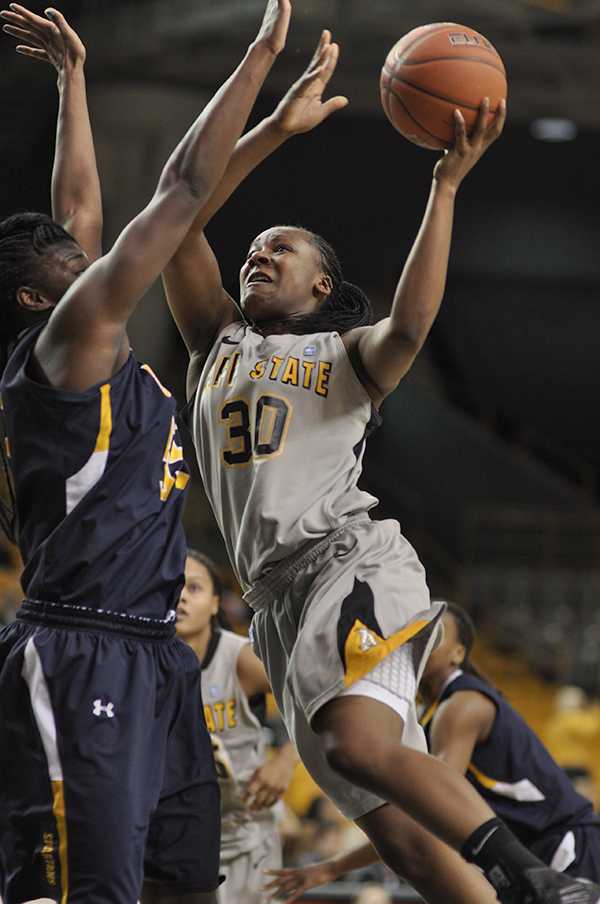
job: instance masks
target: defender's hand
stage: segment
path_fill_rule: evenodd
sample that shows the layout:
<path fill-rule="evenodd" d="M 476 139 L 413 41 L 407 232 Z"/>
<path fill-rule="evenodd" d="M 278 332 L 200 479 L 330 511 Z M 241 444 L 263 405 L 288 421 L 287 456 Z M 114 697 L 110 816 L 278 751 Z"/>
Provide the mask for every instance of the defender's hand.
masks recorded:
<path fill-rule="evenodd" d="M 48 8 L 45 12 L 46 18 L 36 15 L 25 7 L 11 2 L 9 10 L 1 10 L 0 16 L 9 23 L 3 26 L 3 31 L 25 43 L 17 45 L 16 52 L 52 65 L 60 76 L 75 68 L 84 64 L 86 57 L 86 49 L 76 32 L 71 28 L 62 14 L 53 8 Z"/>
<path fill-rule="evenodd" d="M 336 68 L 339 56 L 339 45 L 331 42 L 331 32 L 324 30 L 312 60 L 303 74 L 290 89 L 273 113 L 273 121 L 278 128 L 288 135 L 309 132 L 333 113 L 344 108 L 348 103 L 348 99 L 340 95 L 323 102 L 323 94 Z"/>
<path fill-rule="evenodd" d="M 263 20 L 258 34 L 255 43 L 265 45 L 273 54 L 277 55 L 284 49 L 287 37 L 291 15 L 291 0 L 268 0 Z"/>
<path fill-rule="evenodd" d="M 439 182 L 443 182 L 455 190 L 459 187 L 462 181 L 468 173 L 475 165 L 491 144 L 501 135 L 506 119 L 506 104 L 504 100 L 500 101 L 497 114 L 493 122 L 489 127 L 486 125 L 489 113 L 489 98 L 484 98 L 480 105 L 478 117 L 471 135 L 467 136 L 465 121 L 460 111 L 456 110 L 454 115 L 455 121 L 455 142 L 453 147 L 445 153 L 435 166 L 433 178 Z"/>
<path fill-rule="evenodd" d="M 291 904 L 299 899 L 303 893 L 315 887 L 329 883 L 335 879 L 333 872 L 327 863 L 321 863 L 302 868 L 273 870 L 266 870 L 265 875 L 275 877 L 264 886 L 264 891 L 268 893 L 270 901 L 276 899 L 283 904 Z"/>

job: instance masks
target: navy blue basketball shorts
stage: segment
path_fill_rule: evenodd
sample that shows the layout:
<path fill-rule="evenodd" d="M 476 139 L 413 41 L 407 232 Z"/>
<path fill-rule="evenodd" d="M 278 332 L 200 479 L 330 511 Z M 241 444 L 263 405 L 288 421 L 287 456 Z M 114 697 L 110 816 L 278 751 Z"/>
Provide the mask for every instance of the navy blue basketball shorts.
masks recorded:
<path fill-rule="evenodd" d="M 579 825 L 569 828 L 557 829 L 555 834 L 545 836 L 532 844 L 530 848 L 540 859 L 557 869 L 575 877 L 587 879 L 600 884 L 600 822 Z"/>
<path fill-rule="evenodd" d="M 14 622 L 0 633 L 0 888 L 4 904 L 12 904 L 42 897 L 75 904 L 133 904 L 139 899 L 143 878 L 160 895 L 213 891 L 219 885 L 220 799 L 210 741 L 204 721 L 199 666 L 194 651 L 175 637 L 173 625 L 65 606 L 26 601 Z"/>

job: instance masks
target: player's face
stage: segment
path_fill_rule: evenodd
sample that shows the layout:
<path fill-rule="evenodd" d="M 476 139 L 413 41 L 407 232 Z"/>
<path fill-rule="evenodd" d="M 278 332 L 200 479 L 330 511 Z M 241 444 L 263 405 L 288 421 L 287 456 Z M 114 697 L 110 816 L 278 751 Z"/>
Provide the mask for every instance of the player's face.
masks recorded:
<path fill-rule="evenodd" d="M 444 635 L 442 641 L 431 654 L 424 670 L 423 678 L 427 678 L 434 674 L 449 673 L 459 667 L 464 657 L 464 648 L 459 639 L 457 627 L 454 617 L 449 613 L 445 613 L 443 617 Z"/>
<path fill-rule="evenodd" d="M 278 320 L 315 311 L 330 291 L 330 281 L 323 271 L 320 253 L 303 230 L 291 227 L 282 226 L 269 229 L 258 236 L 251 244 L 247 258 L 240 272 L 240 296 L 242 310 L 251 321 Z"/>
<path fill-rule="evenodd" d="M 219 598 L 214 593 L 212 578 L 206 566 L 192 558 L 188 556 L 185 567 L 185 584 L 177 608 L 177 619 L 176 626 L 177 634 L 185 638 L 201 633 L 210 626 L 211 617 L 217 614 L 219 606 Z"/>

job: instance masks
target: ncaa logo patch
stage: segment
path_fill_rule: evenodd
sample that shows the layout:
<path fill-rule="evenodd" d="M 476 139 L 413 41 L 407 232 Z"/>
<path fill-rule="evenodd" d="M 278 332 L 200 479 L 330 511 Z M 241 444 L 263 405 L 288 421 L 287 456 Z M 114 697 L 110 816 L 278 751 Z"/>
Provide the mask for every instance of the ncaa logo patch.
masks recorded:
<path fill-rule="evenodd" d="M 365 652 L 377 646 L 378 641 L 372 631 L 371 631 L 365 627 L 359 627 L 359 649 L 361 652 Z"/>
<path fill-rule="evenodd" d="M 317 350 L 315 345 L 307 345 L 303 350 L 303 355 L 306 357 L 313 357 L 317 354 L 316 353 Z"/>
<path fill-rule="evenodd" d="M 215 685 L 211 685 L 209 688 L 209 696 L 213 698 L 218 698 L 220 694 L 220 689 L 219 687 Z"/>

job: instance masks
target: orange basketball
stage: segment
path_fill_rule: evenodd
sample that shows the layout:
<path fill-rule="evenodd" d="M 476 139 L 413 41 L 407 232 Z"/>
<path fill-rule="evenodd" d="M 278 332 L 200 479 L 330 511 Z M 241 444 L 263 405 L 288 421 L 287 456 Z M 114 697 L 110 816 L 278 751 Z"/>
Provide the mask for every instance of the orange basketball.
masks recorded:
<path fill-rule="evenodd" d="M 496 114 L 499 101 L 507 96 L 507 84 L 505 68 L 499 54 L 486 38 L 467 26 L 451 23 L 435 23 L 416 28 L 400 39 L 390 51 L 382 70 L 380 85 L 383 108 L 394 127 L 411 142 L 430 149 L 448 148 L 454 141 L 454 109 L 461 109 L 469 132 L 475 121 L 481 100 L 488 96 L 490 101 L 490 124 Z"/>

